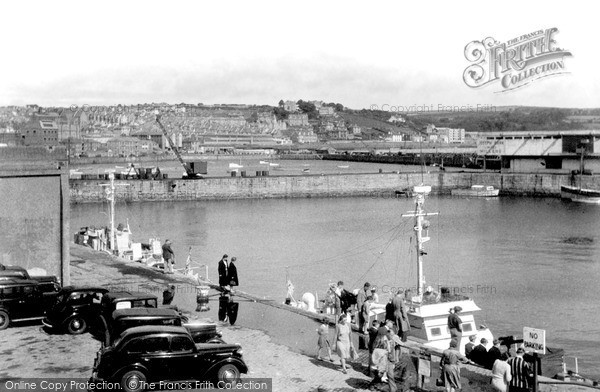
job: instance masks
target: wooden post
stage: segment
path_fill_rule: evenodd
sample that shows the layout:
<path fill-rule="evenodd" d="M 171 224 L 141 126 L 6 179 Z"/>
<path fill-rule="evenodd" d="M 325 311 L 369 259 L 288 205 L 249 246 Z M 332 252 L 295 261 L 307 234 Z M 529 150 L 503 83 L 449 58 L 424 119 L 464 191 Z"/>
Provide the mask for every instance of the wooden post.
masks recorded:
<path fill-rule="evenodd" d="M 532 392 L 538 392 L 538 370 L 539 372 L 538 365 L 538 356 L 537 352 L 534 352 L 533 355 L 534 360 L 533 367 L 533 379 Z"/>

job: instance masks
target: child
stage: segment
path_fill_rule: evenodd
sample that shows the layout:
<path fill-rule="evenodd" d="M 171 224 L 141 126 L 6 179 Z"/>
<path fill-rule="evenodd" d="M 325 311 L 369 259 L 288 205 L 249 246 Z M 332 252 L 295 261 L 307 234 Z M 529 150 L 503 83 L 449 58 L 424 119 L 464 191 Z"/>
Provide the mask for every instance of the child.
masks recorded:
<path fill-rule="evenodd" d="M 318 342 L 317 359 L 322 361 L 320 354 L 322 349 L 326 348 L 328 353 L 328 357 L 330 362 L 334 362 L 331 356 L 331 350 L 330 343 L 328 339 L 329 328 L 325 321 L 317 330 L 318 334 Z"/>

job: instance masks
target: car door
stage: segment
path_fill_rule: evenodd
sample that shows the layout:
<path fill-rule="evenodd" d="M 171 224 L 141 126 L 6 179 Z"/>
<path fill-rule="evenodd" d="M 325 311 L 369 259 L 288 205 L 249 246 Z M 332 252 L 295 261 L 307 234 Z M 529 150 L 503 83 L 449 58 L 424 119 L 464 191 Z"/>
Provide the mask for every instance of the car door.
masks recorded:
<path fill-rule="evenodd" d="M 42 299 L 42 295 L 37 286 L 35 285 L 23 285 L 20 289 L 20 295 L 18 301 L 18 306 L 20 315 L 21 314 L 20 318 L 27 318 L 42 317 L 44 313 L 44 309 L 45 303 Z"/>
<path fill-rule="evenodd" d="M 191 380 L 196 378 L 197 369 L 199 358 L 198 354 L 195 349 L 195 344 L 189 336 L 185 335 L 174 335 L 171 337 L 170 356 L 167 366 L 167 370 L 171 380 Z"/>
<path fill-rule="evenodd" d="M 147 376 L 149 381 L 157 381 L 169 379 L 168 371 L 168 367 L 170 352 L 170 346 L 169 337 L 163 334 L 164 335 L 151 335 L 143 338 L 142 351 L 143 351 L 140 357 L 140 362 L 149 370 L 149 374 Z"/>

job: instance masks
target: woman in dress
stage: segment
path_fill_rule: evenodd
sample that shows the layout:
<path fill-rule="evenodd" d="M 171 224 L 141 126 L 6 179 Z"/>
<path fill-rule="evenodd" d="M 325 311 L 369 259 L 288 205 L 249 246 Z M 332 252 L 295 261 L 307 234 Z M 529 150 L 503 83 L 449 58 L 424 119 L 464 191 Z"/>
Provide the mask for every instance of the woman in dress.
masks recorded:
<path fill-rule="evenodd" d="M 493 365 L 492 370 L 492 375 L 491 384 L 494 390 L 501 392 L 506 392 L 508 387 L 508 383 L 512 380 L 511 369 L 510 365 L 506 362 L 506 358 L 504 356 L 499 359 L 496 359 Z"/>
<path fill-rule="evenodd" d="M 346 366 L 346 361 L 350 356 L 351 334 L 350 336 L 351 331 L 349 326 L 346 321 L 346 315 L 342 314 L 339 318 L 336 326 L 335 341 L 336 347 L 336 351 L 341 360 L 342 371 L 345 375 L 347 373 Z"/>
<path fill-rule="evenodd" d="M 330 343 L 328 338 L 329 328 L 325 321 L 321 325 L 317 331 L 318 333 L 318 342 L 317 359 L 322 361 L 321 354 L 321 349 L 326 349 L 328 353 L 328 357 L 330 362 L 334 362 L 331 356 L 331 350 Z"/>
<path fill-rule="evenodd" d="M 442 379 L 447 392 L 454 392 L 461 389 L 460 362 L 465 363 L 473 363 L 458 351 L 458 350 L 456 341 L 452 340 L 448 349 L 446 349 L 443 353 L 440 364 L 442 373 Z"/>

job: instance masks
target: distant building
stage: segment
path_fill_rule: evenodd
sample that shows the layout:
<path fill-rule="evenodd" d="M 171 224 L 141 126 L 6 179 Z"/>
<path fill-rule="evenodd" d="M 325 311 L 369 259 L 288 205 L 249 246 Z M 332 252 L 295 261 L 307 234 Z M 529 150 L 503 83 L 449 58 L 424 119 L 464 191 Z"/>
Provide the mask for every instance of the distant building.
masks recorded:
<path fill-rule="evenodd" d="M 157 130 L 142 130 L 131 133 L 131 136 L 143 140 L 149 140 L 154 142 L 158 145 L 160 149 L 164 149 L 167 143 L 162 132 Z"/>
<path fill-rule="evenodd" d="M 464 143 L 465 141 L 465 129 L 442 128 L 437 128 L 438 133 L 446 138 L 447 138 L 447 143 L 453 144 L 454 143 Z"/>
<path fill-rule="evenodd" d="M 292 112 L 297 112 L 299 109 L 297 103 L 293 101 L 285 101 L 283 106 L 285 111 Z"/>
<path fill-rule="evenodd" d="M 308 116 L 307 114 L 299 113 L 290 113 L 288 117 L 287 122 L 288 126 L 292 127 L 296 126 L 297 127 L 307 126 L 309 125 Z"/>
<path fill-rule="evenodd" d="M 398 115 L 393 115 L 386 121 L 393 123 L 404 123 L 405 121 L 405 120 L 402 116 Z"/>
<path fill-rule="evenodd" d="M 335 110 L 333 107 L 329 106 L 323 106 L 318 109 L 320 117 L 321 116 L 329 116 L 334 115 L 335 111 Z"/>
<path fill-rule="evenodd" d="M 57 117 L 55 116 L 34 115 L 20 133 L 22 143 L 26 146 L 45 145 L 50 145 L 54 146 L 59 144 L 58 135 L 58 128 Z"/>
<path fill-rule="evenodd" d="M 574 130 L 572 131 L 501 132 L 482 133 L 477 141 L 477 154 L 485 158 L 486 162 L 512 172 L 536 172 L 550 169 L 567 172 L 580 169 L 581 146 L 585 144 L 585 168 L 600 173 L 600 130 Z M 587 139 L 588 143 L 582 144 L 583 140 Z"/>
<path fill-rule="evenodd" d="M 314 143 L 318 142 L 318 140 L 317 136 L 313 131 L 309 130 L 302 130 L 294 133 L 292 137 L 292 140 L 297 143 Z"/>
<path fill-rule="evenodd" d="M 143 153 L 147 153 L 151 152 L 156 148 L 158 148 L 158 144 L 156 142 L 149 140 L 141 140 L 137 138 L 133 137 L 121 137 L 110 139 L 107 143 L 107 148 L 111 151 L 113 156 L 131 156 L 129 155 L 137 156 Z"/>
<path fill-rule="evenodd" d="M 314 100 L 312 101 L 308 101 L 313 104 L 317 110 L 321 108 L 324 104 L 324 102 L 322 101 L 318 101 Z"/>

